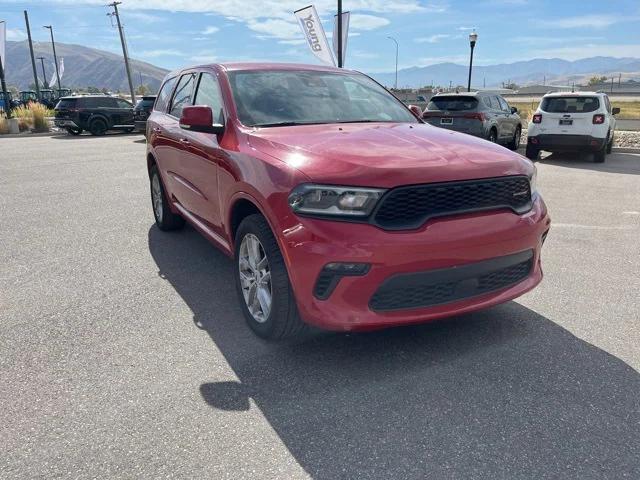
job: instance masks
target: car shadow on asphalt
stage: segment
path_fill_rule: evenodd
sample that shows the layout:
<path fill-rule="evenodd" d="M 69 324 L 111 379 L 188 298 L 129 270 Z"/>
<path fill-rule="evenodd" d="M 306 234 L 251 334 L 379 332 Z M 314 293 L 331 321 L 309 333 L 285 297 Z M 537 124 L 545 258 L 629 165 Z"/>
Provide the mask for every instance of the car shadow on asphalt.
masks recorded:
<path fill-rule="evenodd" d="M 640 478 L 640 375 L 623 361 L 585 342 L 538 313 L 513 302 L 478 313 L 429 324 L 359 334 L 317 333 L 296 341 L 269 343 L 256 338 L 244 323 L 232 279 L 233 263 L 191 228 L 166 234 L 153 227 L 149 231 L 149 248 L 161 276 L 171 284 L 193 312 L 193 324 L 207 332 L 237 376 L 238 381 L 217 381 L 215 377 L 201 380 L 201 398 L 214 410 L 247 411 L 252 399 L 293 456 L 311 477 L 325 479 L 348 478 Z"/>
<path fill-rule="evenodd" d="M 82 134 L 78 135 L 64 134 L 52 135 L 51 139 L 52 138 L 58 140 L 80 140 L 97 139 L 114 136 L 124 137 L 128 137 L 143 136 L 143 133 L 139 132 L 130 132 L 132 133 L 114 131 L 110 131 L 103 135 L 95 136 L 87 132 L 83 132 Z"/>
<path fill-rule="evenodd" d="M 606 156 L 605 163 L 594 163 L 592 156 L 588 154 L 568 153 L 554 153 L 549 155 L 538 161 L 540 163 L 547 163 L 556 166 L 586 170 L 591 170 L 601 172 L 640 175 L 640 156 L 636 154 L 617 152 Z"/>

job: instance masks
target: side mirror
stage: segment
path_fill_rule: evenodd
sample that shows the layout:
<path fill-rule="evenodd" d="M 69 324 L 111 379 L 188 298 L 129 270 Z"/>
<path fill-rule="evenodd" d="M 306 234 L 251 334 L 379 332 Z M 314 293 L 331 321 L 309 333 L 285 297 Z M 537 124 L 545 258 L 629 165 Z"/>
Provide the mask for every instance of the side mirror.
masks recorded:
<path fill-rule="evenodd" d="M 514 114 L 518 113 L 518 109 L 515 107 L 511 107 L 511 113 Z"/>
<path fill-rule="evenodd" d="M 409 105 L 408 107 L 411 112 L 418 118 L 421 119 L 422 117 L 423 112 L 421 108 L 419 106 L 415 105 Z"/>
<path fill-rule="evenodd" d="M 214 124 L 213 119 L 213 113 L 211 108 L 207 106 L 188 106 L 183 109 L 181 117 L 179 121 L 180 128 L 191 131 L 206 133 L 219 134 L 224 133 L 224 125 L 220 124 Z"/>
<path fill-rule="evenodd" d="M 612 109 L 612 114 L 615 115 L 619 114 L 621 110 L 619 107 L 615 107 L 613 108 Z"/>

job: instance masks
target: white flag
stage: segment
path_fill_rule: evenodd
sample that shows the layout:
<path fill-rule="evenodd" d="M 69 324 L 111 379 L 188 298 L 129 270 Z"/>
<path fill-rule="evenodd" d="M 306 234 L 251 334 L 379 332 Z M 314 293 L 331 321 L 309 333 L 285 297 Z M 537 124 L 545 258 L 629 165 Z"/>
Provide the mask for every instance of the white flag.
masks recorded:
<path fill-rule="evenodd" d="M 53 65 L 53 69 L 54 69 L 52 77 L 50 83 L 49 81 L 49 86 L 50 88 L 54 86 L 57 82 L 57 76 L 59 75 L 60 79 L 62 79 L 64 71 L 64 58 L 61 58 L 60 62 L 60 66 L 58 71 L 58 75 L 56 75 L 56 67 L 54 62 Z"/>
<path fill-rule="evenodd" d="M 6 65 L 5 57 L 6 51 L 5 52 L 6 36 L 6 24 L 4 21 L 0 21 L 0 55 L 2 59 L 2 66 Z"/>
<path fill-rule="evenodd" d="M 304 34 L 310 48 L 315 56 L 325 63 L 329 65 L 335 66 L 335 61 L 332 54 L 322 25 L 320 19 L 314 6 L 312 5 L 294 12 Z"/>
<path fill-rule="evenodd" d="M 344 63 L 345 64 L 348 33 L 350 16 L 350 12 L 343 12 L 342 17 L 342 63 L 344 67 Z M 337 23 L 338 16 L 334 14 L 334 26 L 332 40 L 334 54 L 338 57 L 338 21 Z"/>

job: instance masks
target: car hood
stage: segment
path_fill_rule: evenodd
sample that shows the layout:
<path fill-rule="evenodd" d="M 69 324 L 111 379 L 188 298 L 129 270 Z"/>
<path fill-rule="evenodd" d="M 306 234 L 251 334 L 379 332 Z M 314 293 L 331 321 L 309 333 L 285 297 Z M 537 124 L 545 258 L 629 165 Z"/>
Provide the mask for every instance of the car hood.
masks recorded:
<path fill-rule="evenodd" d="M 532 164 L 522 156 L 496 144 L 464 134 L 422 124 L 390 123 L 362 123 L 261 128 L 250 132 L 248 141 L 251 147 L 278 159 L 301 171 L 314 182 L 319 183 L 382 187 L 387 188 L 400 185 L 504 176 L 522 174 L 530 175 L 533 170 Z"/>

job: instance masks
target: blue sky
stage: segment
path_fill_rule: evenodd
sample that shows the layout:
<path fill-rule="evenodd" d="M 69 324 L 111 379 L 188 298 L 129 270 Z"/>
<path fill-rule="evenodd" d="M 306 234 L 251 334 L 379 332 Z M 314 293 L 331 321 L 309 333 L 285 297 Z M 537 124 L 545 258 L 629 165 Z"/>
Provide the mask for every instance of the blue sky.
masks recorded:
<path fill-rule="evenodd" d="M 353 12 L 345 66 L 369 72 L 393 71 L 396 47 L 388 36 L 396 37 L 400 45 L 399 68 L 444 62 L 467 63 L 469 48 L 467 38 L 471 28 L 477 29 L 479 38 L 475 53 L 475 63 L 484 65 L 539 58 L 557 57 L 571 60 L 593 56 L 640 56 L 640 0 L 434 0 L 343 0 L 344 9 Z M 308 0 L 124 0 L 119 9 L 124 23 L 131 56 L 170 69 L 196 63 L 261 60 L 315 63 L 315 59 L 304 42 L 292 12 L 309 4 Z M 105 0 L 0 0 L 0 20 L 7 21 L 9 40 L 25 39 L 23 8 L 29 11 L 34 40 L 48 40 L 47 33 L 41 26 L 48 23 L 54 26 L 57 41 L 84 45 L 121 53 L 117 30 L 111 26 Z M 330 36 L 336 0 L 319 0 L 314 2 Z"/>

